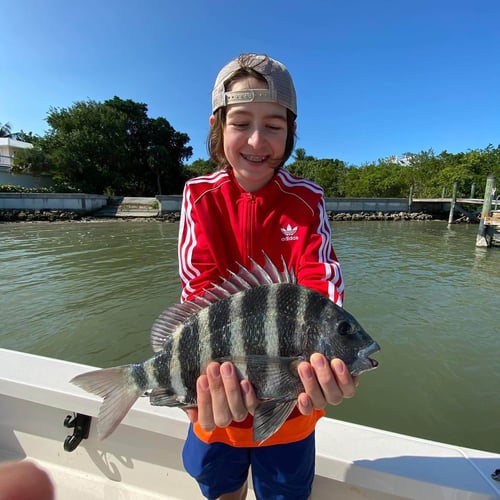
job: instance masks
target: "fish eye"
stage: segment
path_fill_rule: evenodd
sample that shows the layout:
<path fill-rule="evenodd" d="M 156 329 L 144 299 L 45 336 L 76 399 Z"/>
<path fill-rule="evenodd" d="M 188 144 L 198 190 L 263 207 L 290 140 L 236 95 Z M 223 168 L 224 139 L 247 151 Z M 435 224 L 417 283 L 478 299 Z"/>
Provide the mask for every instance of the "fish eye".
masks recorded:
<path fill-rule="evenodd" d="M 351 325 L 348 321 L 342 320 L 337 323 L 337 330 L 340 335 L 347 335 L 352 333 L 352 329 Z"/>

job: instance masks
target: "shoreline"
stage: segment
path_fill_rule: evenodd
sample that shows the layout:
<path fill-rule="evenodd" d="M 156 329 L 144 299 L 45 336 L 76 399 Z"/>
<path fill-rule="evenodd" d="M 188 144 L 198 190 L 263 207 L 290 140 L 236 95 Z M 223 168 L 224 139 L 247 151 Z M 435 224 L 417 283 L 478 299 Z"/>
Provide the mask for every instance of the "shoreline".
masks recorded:
<path fill-rule="evenodd" d="M 141 221 L 148 222 L 152 221 L 174 223 L 179 222 L 181 216 L 179 211 L 166 212 L 161 215 L 150 217 L 100 217 L 90 214 L 84 214 L 69 210 L 46 210 L 24 209 L 4 209 L 0 211 L 0 223 L 39 222 L 84 222 L 107 221 Z M 410 222 L 443 221 L 446 219 L 433 216 L 422 211 L 416 212 L 404 212 L 400 211 L 394 212 L 339 212 L 327 211 L 328 219 L 332 222 L 339 222 L 346 221 L 350 222 L 361 221 L 406 221 Z M 462 217 L 453 222 L 456 223 L 478 223 L 478 221 L 470 219 L 466 217 Z"/>

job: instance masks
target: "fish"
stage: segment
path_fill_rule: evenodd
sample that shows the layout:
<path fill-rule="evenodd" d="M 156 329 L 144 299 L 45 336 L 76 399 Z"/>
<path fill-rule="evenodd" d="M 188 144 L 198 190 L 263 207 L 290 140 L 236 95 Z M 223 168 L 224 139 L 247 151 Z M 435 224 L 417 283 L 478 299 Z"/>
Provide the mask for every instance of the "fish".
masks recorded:
<path fill-rule="evenodd" d="M 377 368 L 378 362 L 368 356 L 379 351 L 380 347 L 351 314 L 319 292 L 298 284 L 293 269 L 289 269 L 283 257 L 280 270 L 263 251 L 264 265 L 251 258 L 249 267 L 238 264 L 238 272 L 232 271 L 193 300 L 173 305 L 161 313 L 151 327 L 151 345 L 155 354 L 144 362 L 95 370 L 77 375 L 70 382 L 104 399 L 98 413 L 97 433 L 100 440 L 111 435 L 138 398 L 145 395 L 149 397 L 151 405 L 187 408 L 196 406 L 196 380 L 211 361 L 233 363 L 240 379 L 248 379 L 260 401 L 253 418 L 253 440 L 262 444 L 280 428 L 297 404 L 297 397 L 304 389 L 297 371 L 298 365 L 316 352 L 322 353 L 328 359 L 341 358 L 353 376 Z"/>

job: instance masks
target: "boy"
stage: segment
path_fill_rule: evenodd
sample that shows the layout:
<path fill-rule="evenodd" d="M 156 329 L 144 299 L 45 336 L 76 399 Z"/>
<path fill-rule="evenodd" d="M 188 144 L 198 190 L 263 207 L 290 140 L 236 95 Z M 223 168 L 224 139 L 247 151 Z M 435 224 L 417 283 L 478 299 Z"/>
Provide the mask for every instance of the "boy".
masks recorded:
<path fill-rule="evenodd" d="M 283 258 L 296 274 L 298 283 L 323 293 L 338 305 L 342 305 L 343 284 L 341 271 L 331 244 L 330 225 L 326 215 L 322 189 L 314 183 L 291 175 L 282 168 L 294 149 L 297 111 L 295 88 L 289 73 L 283 64 L 265 55 L 243 54 L 225 66 L 218 75 L 213 91 L 208 146 L 211 158 L 220 166 L 215 173 L 190 180 L 185 186 L 179 237 L 179 262 L 183 301 L 193 299 L 230 270 L 237 271 L 237 262 L 248 266 L 250 257 L 263 264 L 262 250 L 277 264 Z M 330 362 L 316 352 L 308 362 L 300 363 L 299 374 L 306 391 L 299 396 L 297 406 L 283 426 L 261 446 L 252 439 L 252 412 L 259 403 L 248 380 L 239 381 L 232 363 L 211 363 L 197 382 L 197 409 L 187 412 L 192 420 L 183 453 L 185 468 L 198 482 L 206 498 L 237 499 L 246 498 L 248 470 L 251 465 L 255 493 L 259 499 L 305 499 L 309 497 L 314 476 L 314 427 L 326 404 L 337 404 L 355 394 L 355 383 L 341 359 Z"/>

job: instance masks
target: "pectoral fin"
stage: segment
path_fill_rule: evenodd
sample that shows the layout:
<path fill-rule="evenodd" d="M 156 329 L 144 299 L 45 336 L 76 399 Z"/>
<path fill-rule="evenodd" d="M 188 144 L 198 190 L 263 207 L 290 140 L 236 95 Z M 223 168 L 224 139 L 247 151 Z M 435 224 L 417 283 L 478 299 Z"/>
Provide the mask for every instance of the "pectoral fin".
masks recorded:
<path fill-rule="evenodd" d="M 246 357 L 227 357 L 218 359 L 219 362 L 230 361 L 236 366 L 241 378 L 246 376 L 252 384 L 259 399 L 268 399 L 279 400 L 290 395 L 296 396 L 304 390 L 297 371 L 297 367 L 304 358 L 300 357 L 272 357 L 265 355 L 250 355 Z"/>

